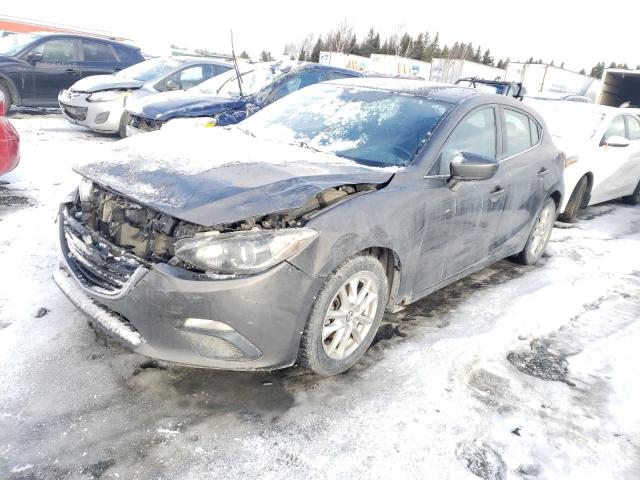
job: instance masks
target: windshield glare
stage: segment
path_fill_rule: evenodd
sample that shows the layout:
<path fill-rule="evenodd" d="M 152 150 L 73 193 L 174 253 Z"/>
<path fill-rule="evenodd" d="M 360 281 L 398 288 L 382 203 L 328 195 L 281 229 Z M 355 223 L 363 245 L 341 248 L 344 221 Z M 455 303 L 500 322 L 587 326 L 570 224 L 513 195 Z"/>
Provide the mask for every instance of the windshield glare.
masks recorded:
<path fill-rule="evenodd" d="M 40 35 L 31 33 L 27 34 L 23 33 L 9 35 L 0 39 L 0 55 L 12 56 L 20 52 L 26 48 L 34 41 L 43 37 Z"/>
<path fill-rule="evenodd" d="M 159 79 L 168 74 L 180 66 L 183 62 L 171 59 L 152 59 L 134 65 L 124 69 L 115 74 L 117 77 L 127 78 L 144 81 Z"/>
<path fill-rule="evenodd" d="M 222 74 L 208 80 L 193 88 L 198 90 L 204 93 L 233 98 L 240 96 L 235 70 L 232 69 Z M 257 92 L 275 80 L 275 79 L 281 72 L 275 69 L 261 67 L 250 70 L 241 70 L 242 88 L 243 95 L 250 95 Z"/>
<path fill-rule="evenodd" d="M 323 84 L 316 84 L 289 95 L 258 112 L 241 123 L 241 127 L 257 137 L 311 148 L 322 152 L 334 154 L 361 163 L 378 166 L 405 166 L 420 148 L 427 141 L 450 107 L 448 103 L 438 102 L 421 97 L 365 88 Z"/>

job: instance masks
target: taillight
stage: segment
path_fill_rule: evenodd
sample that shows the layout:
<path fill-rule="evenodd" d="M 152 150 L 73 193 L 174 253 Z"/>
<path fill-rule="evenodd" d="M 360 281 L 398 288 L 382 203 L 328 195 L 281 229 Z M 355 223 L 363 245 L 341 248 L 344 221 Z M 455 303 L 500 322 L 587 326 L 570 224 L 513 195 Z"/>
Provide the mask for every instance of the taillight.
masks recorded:
<path fill-rule="evenodd" d="M 573 164 L 577 163 L 579 158 L 578 157 L 577 155 L 573 155 L 575 156 L 570 156 L 565 158 L 564 166 L 566 168 Z"/>

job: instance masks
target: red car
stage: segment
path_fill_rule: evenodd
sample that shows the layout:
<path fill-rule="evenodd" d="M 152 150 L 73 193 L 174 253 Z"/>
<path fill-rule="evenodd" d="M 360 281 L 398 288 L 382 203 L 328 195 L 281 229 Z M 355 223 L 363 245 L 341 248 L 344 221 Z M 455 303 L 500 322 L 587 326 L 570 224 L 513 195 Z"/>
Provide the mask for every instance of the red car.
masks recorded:
<path fill-rule="evenodd" d="M 5 116 L 6 105 L 4 98 L 0 92 L 0 176 L 12 170 L 17 166 L 20 157 L 19 152 L 19 136 L 15 129 Z"/>

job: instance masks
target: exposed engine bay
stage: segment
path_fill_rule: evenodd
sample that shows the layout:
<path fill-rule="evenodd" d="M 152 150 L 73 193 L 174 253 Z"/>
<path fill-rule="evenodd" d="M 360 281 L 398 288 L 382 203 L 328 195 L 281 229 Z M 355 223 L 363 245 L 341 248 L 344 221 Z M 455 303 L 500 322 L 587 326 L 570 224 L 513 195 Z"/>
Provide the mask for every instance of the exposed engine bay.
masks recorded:
<path fill-rule="evenodd" d="M 303 226 L 307 221 L 322 210 L 348 197 L 381 188 L 376 184 L 366 184 L 344 185 L 324 190 L 312 197 L 302 206 L 292 210 L 256 217 L 248 218 L 237 222 L 206 227 L 181 220 L 138 204 L 106 188 L 99 186 L 94 183 L 87 198 L 81 200 L 78 194 L 74 203 L 68 206 L 69 216 L 123 250 L 149 262 L 165 262 L 194 270 L 174 256 L 174 245 L 177 240 L 190 237 L 197 233 L 215 231 L 222 233 L 260 229 L 294 228 Z"/>

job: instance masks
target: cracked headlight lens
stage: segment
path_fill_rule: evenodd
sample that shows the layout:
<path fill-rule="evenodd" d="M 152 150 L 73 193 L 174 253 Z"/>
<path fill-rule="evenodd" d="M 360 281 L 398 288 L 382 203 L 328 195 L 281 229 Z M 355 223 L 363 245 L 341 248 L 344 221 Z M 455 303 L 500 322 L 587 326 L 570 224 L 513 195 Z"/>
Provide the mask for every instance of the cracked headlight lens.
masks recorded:
<path fill-rule="evenodd" d="M 206 272 L 228 274 L 254 274 L 268 269 L 282 262 L 303 250 L 314 239 L 318 236 L 318 232 L 309 228 L 294 228 L 288 229 L 262 230 L 216 234 L 212 232 L 201 234 L 176 242 L 175 255 L 184 262 Z"/>

